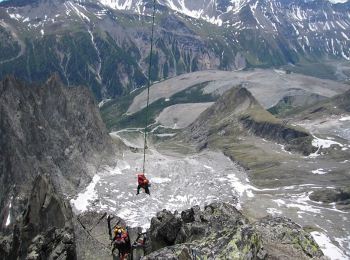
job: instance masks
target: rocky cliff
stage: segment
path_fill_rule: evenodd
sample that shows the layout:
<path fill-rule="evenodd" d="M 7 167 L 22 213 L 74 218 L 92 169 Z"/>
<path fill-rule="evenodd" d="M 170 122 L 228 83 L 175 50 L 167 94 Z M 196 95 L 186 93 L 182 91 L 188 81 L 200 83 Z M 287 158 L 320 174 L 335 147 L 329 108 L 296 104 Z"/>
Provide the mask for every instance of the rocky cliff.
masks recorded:
<path fill-rule="evenodd" d="M 73 214 L 70 205 L 63 200 L 48 178 L 40 174 L 35 180 L 33 186 L 27 205 L 22 217 L 16 223 L 14 227 L 13 232 L 10 236 L 1 238 L 0 255 L 0 259 L 29 259 L 33 260 L 50 259 L 67 259 L 72 260 L 76 259 L 76 253 L 74 232 L 73 225 Z"/>
<path fill-rule="evenodd" d="M 50 176 L 55 187 L 66 194 L 74 193 L 77 186 L 86 184 L 95 172 L 103 157 L 107 157 L 113 148 L 93 97 L 85 87 L 68 88 L 63 85 L 57 76 L 52 76 L 46 83 L 40 86 L 26 84 L 11 77 L 6 77 L 0 84 L 0 181 L 0 206 L 1 210 L 0 217 L 1 228 L 6 228 L 21 211 L 26 203 L 27 194 L 30 190 L 30 184 L 38 174 L 46 174 Z"/>

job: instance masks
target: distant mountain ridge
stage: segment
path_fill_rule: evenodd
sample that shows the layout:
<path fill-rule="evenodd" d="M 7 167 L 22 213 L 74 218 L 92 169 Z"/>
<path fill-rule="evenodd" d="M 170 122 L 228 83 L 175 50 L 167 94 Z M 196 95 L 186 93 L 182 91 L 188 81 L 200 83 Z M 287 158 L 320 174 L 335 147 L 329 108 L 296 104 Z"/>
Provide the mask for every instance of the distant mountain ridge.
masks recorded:
<path fill-rule="evenodd" d="M 180 0 L 158 0 L 157 2 L 161 5 L 165 6 L 172 10 L 194 18 L 199 18 L 218 25 L 230 24 L 229 20 L 233 18 L 233 16 L 240 13 L 242 9 L 248 6 L 252 7 L 256 9 L 260 6 L 268 5 L 266 1 L 256 0 L 205 0 L 196 1 L 186 0 L 188 1 Z M 97 0 L 103 5 L 119 10 L 128 10 L 140 14 L 144 14 L 145 10 L 145 6 L 150 5 L 153 1 L 145 0 Z M 272 9 L 272 5 L 281 4 L 279 7 L 296 8 L 301 5 L 306 6 L 319 5 L 330 6 L 338 3 L 327 0 L 290 0 L 282 1 L 278 0 L 268 1 Z M 295 8 L 292 12 L 299 12 Z M 342 4 L 341 0 L 339 3 Z"/>
<path fill-rule="evenodd" d="M 345 61 L 350 60 L 350 3 L 333 4 L 325 0 L 306 1 L 298 0 L 279 0 L 265 1 L 259 0 L 215 1 L 211 0 L 195 1 L 159 0 L 157 4 L 155 39 L 155 50 L 153 54 L 154 67 L 151 72 L 152 82 L 188 72 L 211 69 L 232 70 L 254 67 L 269 67 L 306 62 L 322 62 L 326 60 Z M 39 0 L 10 0 L 0 4 L 0 54 L 0 77 L 12 74 L 29 81 L 44 81 L 53 72 L 58 72 L 66 85 L 88 85 L 98 100 L 124 95 L 146 84 L 150 43 L 150 31 L 152 0 L 89 1 Z"/>

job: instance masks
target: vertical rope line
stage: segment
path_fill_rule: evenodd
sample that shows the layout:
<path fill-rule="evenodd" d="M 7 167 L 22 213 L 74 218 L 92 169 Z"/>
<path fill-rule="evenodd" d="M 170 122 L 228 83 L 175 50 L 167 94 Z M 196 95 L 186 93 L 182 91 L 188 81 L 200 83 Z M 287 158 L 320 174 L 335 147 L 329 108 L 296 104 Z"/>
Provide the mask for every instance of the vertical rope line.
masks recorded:
<path fill-rule="evenodd" d="M 143 173 L 145 173 L 146 156 L 147 142 L 148 119 L 149 107 L 149 97 L 151 81 L 152 58 L 153 53 L 154 35 L 155 18 L 156 6 L 156 0 L 153 0 L 153 11 L 152 18 L 151 47 L 149 61 L 148 75 L 147 90 L 147 96 L 146 115 L 144 133 L 144 146 L 143 165 Z"/>

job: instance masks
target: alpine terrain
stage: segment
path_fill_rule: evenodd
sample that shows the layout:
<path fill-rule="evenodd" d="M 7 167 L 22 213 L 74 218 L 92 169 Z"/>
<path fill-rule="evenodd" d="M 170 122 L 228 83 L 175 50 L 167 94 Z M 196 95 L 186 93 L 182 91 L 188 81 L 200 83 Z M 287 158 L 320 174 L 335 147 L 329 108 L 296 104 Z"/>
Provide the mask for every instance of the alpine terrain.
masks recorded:
<path fill-rule="evenodd" d="M 276 67 L 285 66 L 294 71 L 327 78 L 345 80 L 349 78 L 350 42 L 350 7 L 349 2 L 334 4 L 326 0 L 305 1 L 301 0 L 275 0 L 271 1 L 251 0 L 204 0 L 196 1 L 162 0 L 156 4 L 155 46 L 152 56 L 154 65 L 150 76 L 153 81 L 169 78 L 184 73 L 210 69 L 233 70 L 255 67 Z M 150 48 L 152 1 L 148 0 L 81 0 L 77 1 L 53 0 L 9 0 L 0 3 L 0 22 L 1 44 L 0 77 L 11 74 L 27 81 L 44 82 L 52 72 L 57 72 L 66 85 L 86 85 L 92 90 L 97 100 L 107 99 L 125 94 L 146 84 L 147 67 Z"/>
<path fill-rule="evenodd" d="M 31 260 L 64 259 L 68 260 L 143 259 L 299 259 L 342 260 L 350 257 L 350 1 L 320 0 L 10 0 L 0 0 L 0 260 Z"/>

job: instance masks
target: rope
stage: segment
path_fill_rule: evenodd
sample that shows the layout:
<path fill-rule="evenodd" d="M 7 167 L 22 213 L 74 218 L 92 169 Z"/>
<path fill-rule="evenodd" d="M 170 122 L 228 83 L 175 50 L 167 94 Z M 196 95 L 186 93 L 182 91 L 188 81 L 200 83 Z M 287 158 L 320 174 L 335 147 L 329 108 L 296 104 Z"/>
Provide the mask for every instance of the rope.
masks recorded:
<path fill-rule="evenodd" d="M 93 236 L 92 235 L 91 233 L 85 226 L 81 221 L 79 217 L 77 217 L 77 220 L 78 222 L 90 237 L 98 243 L 104 248 L 109 251 L 110 251 L 110 248 L 106 245 L 98 240 Z"/>
<path fill-rule="evenodd" d="M 143 165 L 143 173 L 145 173 L 146 156 L 147 142 L 148 119 L 149 107 L 149 97 L 151 81 L 151 77 L 152 59 L 153 50 L 154 38 L 154 32 L 155 20 L 156 4 L 156 0 L 153 0 L 153 6 L 152 23 L 151 42 L 151 47 L 149 59 L 148 77 L 147 88 L 147 96 L 146 115 L 144 133 L 144 146 Z"/>
<path fill-rule="evenodd" d="M 107 213 L 105 212 L 99 219 L 97 222 L 89 231 L 90 232 L 102 221 L 105 216 L 106 218 Z"/>

